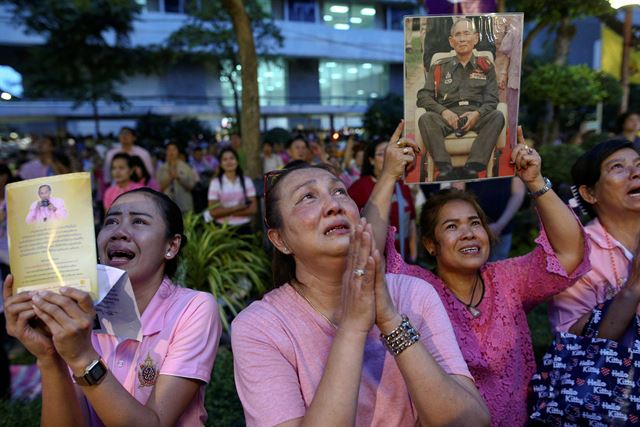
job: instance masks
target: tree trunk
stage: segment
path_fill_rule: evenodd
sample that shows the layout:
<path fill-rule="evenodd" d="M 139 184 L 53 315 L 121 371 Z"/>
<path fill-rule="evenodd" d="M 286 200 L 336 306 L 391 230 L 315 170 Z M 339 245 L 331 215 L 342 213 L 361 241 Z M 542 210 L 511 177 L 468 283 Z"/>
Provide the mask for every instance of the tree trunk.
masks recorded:
<path fill-rule="evenodd" d="M 238 90 L 237 85 L 232 73 L 228 73 L 227 76 L 232 89 L 234 105 L 234 111 L 237 122 L 238 128 L 240 131 L 242 120 L 242 114 L 241 110 Z"/>
<path fill-rule="evenodd" d="M 528 52 L 528 51 L 532 43 L 535 38 L 547 25 L 539 21 L 532 29 L 527 35 L 523 42 L 522 55 L 522 62 L 523 64 Z"/>
<path fill-rule="evenodd" d="M 242 87 L 242 116 L 241 125 L 242 145 L 247 157 L 247 176 L 257 177 L 262 174 L 262 167 L 259 156 L 260 151 L 260 120 L 259 97 L 257 77 L 257 57 L 250 20 L 244 8 L 243 0 L 222 0 L 223 5 L 231 17 L 239 48 L 239 55 L 241 67 Z"/>
<path fill-rule="evenodd" d="M 100 136 L 99 114 L 98 107 L 97 103 L 98 101 L 94 99 L 91 103 L 94 122 L 94 133 L 95 141 L 97 142 Z"/>
<path fill-rule="evenodd" d="M 565 65 L 567 61 L 571 42 L 576 32 L 576 28 L 569 17 L 565 17 L 560 21 L 554 44 L 554 64 L 559 65 Z"/>

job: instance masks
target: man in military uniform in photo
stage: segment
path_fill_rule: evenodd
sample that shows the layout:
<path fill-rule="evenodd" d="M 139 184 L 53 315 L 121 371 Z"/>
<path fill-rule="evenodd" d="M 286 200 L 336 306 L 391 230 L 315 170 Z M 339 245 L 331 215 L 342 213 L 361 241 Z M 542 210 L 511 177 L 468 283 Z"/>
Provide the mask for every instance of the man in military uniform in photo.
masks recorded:
<path fill-rule="evenodd" d="M 456 55 L 446 58 L 431 66 L 426 78 L 425 87 L 417 93 L 417 106 L 425 108 L 426 113 L 421 116 L 418 123 L 419 130 L 439 172 L 437 180 L 466 179 L 478 178 L 478 172 L 485 170 L 505 121 L 503 114 L 496 110 L 498 102 L 498 90 L 494 65 L 487 58 L 474 55 L 473 50 L 479 41 L 479 36 L 472 21 L 467 19 L 459 19 L 451 28 L 448 40 Z M 445 148 L 445 136 L 455 132 L 458 137 L 472 130 L 478 134 L 473 144 L 468 158 L 462 170 L 453 170 L 451 159 Z"/>

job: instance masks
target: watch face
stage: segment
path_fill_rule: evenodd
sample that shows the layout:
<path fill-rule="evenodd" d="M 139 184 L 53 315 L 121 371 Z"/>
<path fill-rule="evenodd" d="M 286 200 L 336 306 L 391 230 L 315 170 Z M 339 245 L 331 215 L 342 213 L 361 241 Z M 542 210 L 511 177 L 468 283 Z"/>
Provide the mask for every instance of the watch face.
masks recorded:
<path fill-rule="evenodd" d="M 93 385 L 99 383 L 106 374 L 107 373 L 107 369 L 103 362 L 100 360 L 97 364 L 93 366 L 90 370 L 85 376 L 88 382 Z"/>

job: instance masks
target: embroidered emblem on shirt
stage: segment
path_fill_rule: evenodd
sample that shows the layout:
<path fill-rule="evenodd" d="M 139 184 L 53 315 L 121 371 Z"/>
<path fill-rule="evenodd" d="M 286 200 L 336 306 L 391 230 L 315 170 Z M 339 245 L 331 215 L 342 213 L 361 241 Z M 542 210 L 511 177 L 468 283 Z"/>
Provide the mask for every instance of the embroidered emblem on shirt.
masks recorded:
<path fill-rule="evenodd" d="M 154 364 L 149 354 L 148 354 L 143 364 L 139 365 L 138 377 L 140 383 L 139 387 L 150 387 L 154 386 L 158 375 L 157 367 Z"/>

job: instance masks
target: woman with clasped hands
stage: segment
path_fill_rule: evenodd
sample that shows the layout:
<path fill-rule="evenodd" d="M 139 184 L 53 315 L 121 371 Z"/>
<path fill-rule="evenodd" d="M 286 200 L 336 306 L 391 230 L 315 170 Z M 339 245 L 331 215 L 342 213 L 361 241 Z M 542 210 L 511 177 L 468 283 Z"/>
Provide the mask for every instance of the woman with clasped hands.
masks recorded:
<path fill-rule="evenodd" d="M 386 234 L 390 200 L 396 180 L 403 175 L 406 165 L 412 161 L 412 152 L 419 149 L 412 140 L 400 139 L 402 123 L 392 137 L 385 156 L 384 170 L 364 211 L 374 230 L 377 247 L 384 248 L 386 237 L 387 271 L 419 278 L 429 283 L 436 289 L 448 314 L 464 357 L 491 414 L 492 426 L 522 426 L 527 424 L 527 394 L 529 381 L 536 368 L 526 314 L 538 304 L 569 287 L 574 280 L 589 269 L 588 248 L 580 224 L 571 211 L 553 191 L 549 182 L 540 175 L 541 157 L 524 143 L 521 128 L 518 133 L 519 143 L 513 150 L 511 159 L 519 177 L 530 191 L 530 197 L 536 200 L 537 211 L 541 221 L 541 231 L 533 251 L 523 256 L 488 264 L 491 235 L 486 216 L 473 196 L 458 190 L 440 192 L 431 196 L 423 208 L 421 216 L 421 239 L 427 252 L 435 259 L 435 272 L 417 266 L 405 264 L 393 246 L 393 233 Z"/>
<path fill-rule="evenodd" d="M 373 247 L 371 226 L 359 218 L 357 207 L 336 175 L 324 166 L 301 165 L 265 176 L 266 218 L 269 239 L 275 247 L 273 270 L 276 288 L 241 312 L 231 325 L 236 385 L 249 426 L 372 426 L 459 425 L 488 425 L 488 412 L 475 387 L 457 345 L 446 313 L 433 289 L 419 279 L 393 274 L 385 275 L 380 253 Z"/>
<path fill-rule="evenodd" d="M 42 380 L 42 407 L 41 426 L 203 426 L 207 416 L 204 406 L 204 390 L 210 376 L 221 331 L 221 325 L 215 301 L 211 294 L 195 291 L 175 285 L 169 277 L 175 273 L 178 255 L 184 242 L 182 216 L 177 205 L 165 195 L 146 188 L 142 188 L 120 195 L 109 209 L 97 240 L 100 257 L 104 264 L 127 270 L 141 317 L 142 340 L 123 339 L 103 331 L 92 331 L 96 313 L 90 295 L 77 289 L 61 288 L 60 294 L 49 292 L 28 292 L 11 296 L 13 280 L 10 274 L 5 281 L 4 294 L 8 333 L 19 340 L 36 357 Z M 46 325 L 46 329 L 34 326 L 36 317 Z"/>

